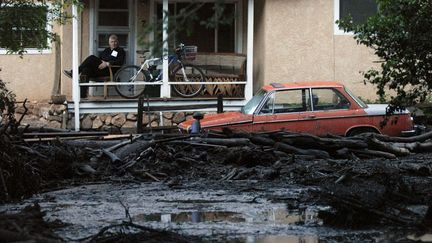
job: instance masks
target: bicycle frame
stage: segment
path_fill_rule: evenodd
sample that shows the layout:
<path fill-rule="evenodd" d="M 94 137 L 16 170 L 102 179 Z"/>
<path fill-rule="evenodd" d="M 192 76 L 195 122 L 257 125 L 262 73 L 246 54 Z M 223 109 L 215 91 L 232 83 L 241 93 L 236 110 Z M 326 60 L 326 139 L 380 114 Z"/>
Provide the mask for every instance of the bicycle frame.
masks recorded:
<path fill-rule="evenodd" d="M 141 71 L 145 70 L 149 70 L 151 61 L 152 62 L 157 62 L 163 59 L 161 58 L 152 58 L 144 61 L 137 73 L 128 81 L 135 80 L 137 76 Z M 169 60 L 168 66 L 171 67 L 173 63 L 177 63 L 182 66 L 183 66 L 182 62 L 181 61 L 177 56 L 178 55 L 169 55 L 168 58 L 168 62 Z M 157 77 L 154 77 L 152 73 L 150 71 L 149 73 L 150 79 L 149 81 L 151 82 L 158 81 L 162 80 L 163 76 L 163 72 L 160 72 Z M 185 80 L 189 81 L 185 72 L 183 68 L 182 71 L 182 73 L 185 79 Z"/>

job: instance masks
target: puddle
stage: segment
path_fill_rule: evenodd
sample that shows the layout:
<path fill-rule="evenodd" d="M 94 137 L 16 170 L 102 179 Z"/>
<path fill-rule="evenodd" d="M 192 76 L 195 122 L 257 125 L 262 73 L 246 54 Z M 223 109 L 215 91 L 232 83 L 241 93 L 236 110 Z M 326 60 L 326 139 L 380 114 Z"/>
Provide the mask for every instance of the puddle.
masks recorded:
<path fill-rule="evenodd" d="M 341 235 L 366 234 L 370 236 L 378 233 L 369 231 L 363 232 L 350 232 L 324 227 L 321 220 L 317 216 L 321 208 L 314 206 L 303 206 L 298 209 L 288 209 L 287 205 L 278 200 L 273 202 L 273 198 L 288 198 L 295 201 L 304 190 L 284 185 L 273 186 L 266 190 L 243 190 L 245 186 L 238 182 L 231 182 L 228 186 L 185 185 L 181 188 L 172 189 L 162 183 L 152 183 L 117 185 L 106 184 L 90 185 L 83 186 L 45 193 L 18 204 L 1 206 L 0 211 L 11 211 L 18 210 L 37 201 L 46 215 L 45 219 L 51 221 L 59 219 L 68 225 L 55 231 L 68 242 L 97 234 L 101 228 L 127 220 L 125 212 L 126 207 L 134 223 L 158 229 L 164 229 L 184 234 L 198 236 L 212 241 L 261 242 L 317 242 L 323 238 Z M 248 181 L 247 187 L 251 186 Z"/>

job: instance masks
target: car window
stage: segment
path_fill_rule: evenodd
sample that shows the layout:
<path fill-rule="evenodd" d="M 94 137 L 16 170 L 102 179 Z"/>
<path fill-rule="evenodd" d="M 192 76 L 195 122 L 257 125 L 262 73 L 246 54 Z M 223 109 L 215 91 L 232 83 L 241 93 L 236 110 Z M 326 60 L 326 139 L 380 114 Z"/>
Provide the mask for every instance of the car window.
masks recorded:
<path fill-rule="evenodd" d="M 260 114 L 276 114 L 283 113 L 300 112 L 310 110 L 310 106 L 307 101 L 310 100 L 309 93 L 308 89 L 297 89 L 295 90 L 282 90 L 274 92 L 273 94 L 269 96 L 266 102 L 261 109 Z"/>
<path fill-rule="evenodd" d="M 328 88 L 322 88 L 318 89 L 313 89 L 312 92 L 312 98 L 313 110 L 328 110 L 343 109 L 347 109 L 351 106 L 350 105 L 349 101 L 341 94 L 338 91 L 334 89 Z"/>
<path fill-rule="evenodd" d="M 267 92 L 266 91 L 261 89 L 262 90 L 259 90 L 247 104 L 243 107 L 242 106 L 241 112 L 245 114 L 253 114 L 255 110 L 265 96 Z"/>

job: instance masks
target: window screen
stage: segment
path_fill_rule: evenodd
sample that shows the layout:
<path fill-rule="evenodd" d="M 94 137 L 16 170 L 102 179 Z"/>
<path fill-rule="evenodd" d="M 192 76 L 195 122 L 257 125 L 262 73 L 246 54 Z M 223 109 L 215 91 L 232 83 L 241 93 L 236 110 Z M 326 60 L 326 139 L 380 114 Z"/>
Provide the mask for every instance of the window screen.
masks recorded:
<path fill-rule="evenodd" d="M 350 15 L 352 18 L 354 23 L 360 24 L 366 22 L 367 18 L 376 14 L 378 9 L 377 4 L 375 0 L 339 0 L 340 2 L 340 19 L 341 19 Z"/>

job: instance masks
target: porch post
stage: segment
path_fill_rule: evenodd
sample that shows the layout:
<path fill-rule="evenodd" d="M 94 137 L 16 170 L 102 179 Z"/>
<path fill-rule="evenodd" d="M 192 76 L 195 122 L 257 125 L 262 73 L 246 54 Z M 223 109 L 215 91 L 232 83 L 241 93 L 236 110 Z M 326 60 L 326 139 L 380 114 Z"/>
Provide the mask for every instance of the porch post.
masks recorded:
<path fill-rule="evenodd" d="M 72 66 L 73 70 L 72 87 L 72 93 L 74 105 L 75 130 L 76 131 L 80 131 L 80 92 L 79 81 L 78 58 L 78 18 L 79 18 L 77 6 L 74 3 L 72 6 L 72 13 L 73 17 L 72 22 Z"/>
<path fill-rule="evenodd" d="M 246 69 L 247 74 L 247 78 L 245 88 L 245 98 L 246 100 L 250 100 L 252 98 L 253 94 L 253 61 L 254 39 L 254 0 L 248 0 L 247 33 L 247 71 Z"/>
<path fill-rule="evenodd" d="M 160 94 L 162 98 L 170 98 L 170 85 L 168 84 L 169 80 L 168 63 L 168 47 L 169 49 L 168 42 L 168 0 L 163 0 L 163 30 L 162 28 L 163 34 L 163 82 L 161 86 L 161 94 Z"/>

